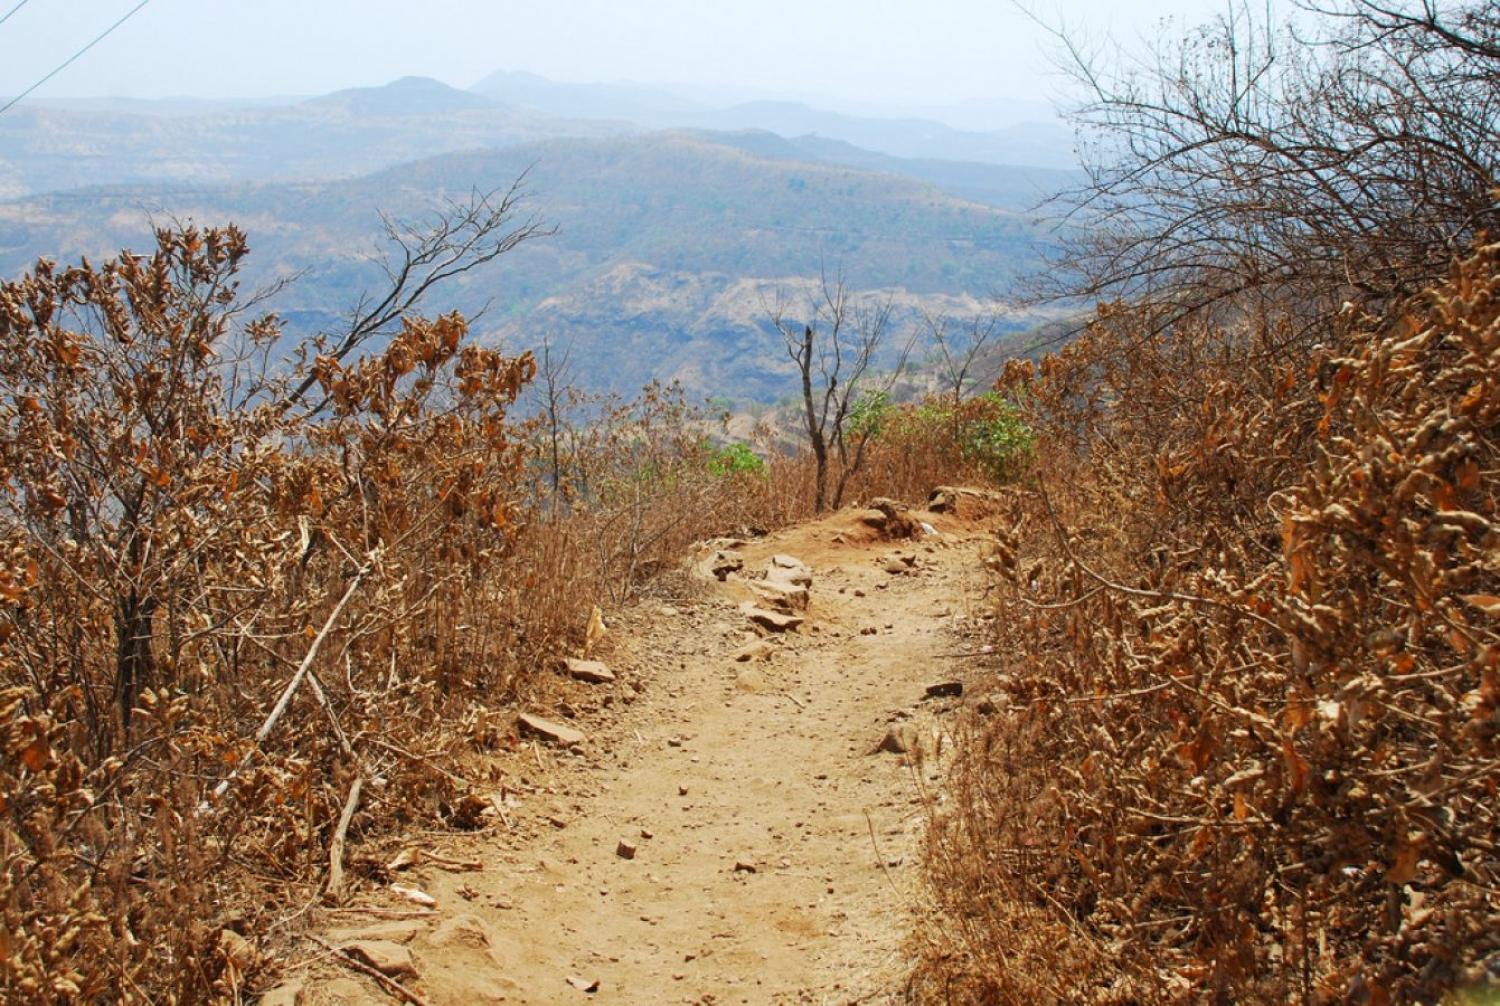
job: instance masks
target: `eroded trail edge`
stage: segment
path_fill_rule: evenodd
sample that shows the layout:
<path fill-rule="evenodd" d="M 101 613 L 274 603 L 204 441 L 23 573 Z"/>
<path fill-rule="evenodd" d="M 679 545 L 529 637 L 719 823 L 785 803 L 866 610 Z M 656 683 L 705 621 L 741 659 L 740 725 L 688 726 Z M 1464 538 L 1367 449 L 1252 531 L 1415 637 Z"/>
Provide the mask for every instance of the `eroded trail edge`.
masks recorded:
<path fill-rule="evenodd" d="M 977 552 L 983 522 L 950 513 L 916 513 L 930 531 L 912 540 L 885 540 L 865 522 L 870 512 L 850 510 L 736 547 L 721 582 L 713 578 L 713 548 L 701 553 L 697 586 L 678 597 L 642 601 L 616 616 L 594 655 L 614 679 L 568 682 L 565 701 L 534 711 L 584 736 L 572 747 L 528 733 L 507 759 L 488 828 L 472 836 L 419 836 L 393 881 L 436 899 L 428 913 L 385 886 L 368 883 L 351 905 L 322 915 L 317 935 L 330 947 L 345 948 L 425 1003 L 682 1003 L 883 1002 L 898 995 L 905 966 L 901 951 L 920 892 L 917 850 L 944 756 L 946 715 L 973 698 L 955 695 L 955 653 L 984 617 Z M 266 1000 L 320 1004 L 394 1002 L 400 991 L 328 953 L 287 970 L 287 982 Z M 759 609 L 785 612 L 802 624 L 778 629 L 756 624 Z M 793 561 L 812 579 L 803 609 L 801 576 Z"/>

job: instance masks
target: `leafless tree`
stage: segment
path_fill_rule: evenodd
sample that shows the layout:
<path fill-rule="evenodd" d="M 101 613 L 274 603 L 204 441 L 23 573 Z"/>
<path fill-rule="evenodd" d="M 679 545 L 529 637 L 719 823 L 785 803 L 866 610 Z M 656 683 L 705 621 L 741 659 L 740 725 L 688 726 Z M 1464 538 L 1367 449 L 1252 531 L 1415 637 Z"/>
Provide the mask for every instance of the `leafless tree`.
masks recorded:
<path fill-rule="evenodd" d="M 1239 1 L 1213 23 L 1136 54 L 1088 42 L 1075 33 L 1058 29 L 1062 64 L 1085 97 L 1072 115 L 1082 138 L 1089 180 L 1064 200 L 1072 224 L 1066 275 L 1054 291 L 1103 298 L 1124 297 L 1159 308 L 1163 327 L 1191 312 L 1271 309 L 1305 322 L 1326 318 L 1350 300 L 1372 306 L 1413 292 L 1444 274 L 1455 256 L 1498 222 L 1495 193 L 1500 147 L 1500 6 L 1489 0 L 1440 7 L 1434 0 L 1309 0 L 1296 15 L 1280 23 Z"/>
<path fill-rule="evenodd" d="M 416 310 L 430 290 L 496 259 L 529 240 L 555 233 L 555 229 L 544 224 L 538 217 L 522 212 L 526 177 L 524 173 L 507 188 L 484 192 L 473 190 L 467 201 L 450 201 L 427 220 L 404 221 L 383 213 L 381 217 L 388 249 L 379 263 L 385 280 L 377 290 L 366 292 L 350 312 L 345 329 L 318 348 L 319 353 L 336 361 L 344 360 L 373 338 L 388 332 L 407 314 Z M 281 400 L 285 409 L 297 406 L 318 381 L 310 372 Z M 323 403 L 313 405 L 312 412 L 321 410 Z"/>
<path fill-rule="evenodd" d="M 1001 331 L 1001 317 L 995 313 L 959 319 L 923 311 L 923 321 L 927 336 L 934 348 L 944 393 L 952 398 L 955 406 L 983 380 L 976 372 L 982 361 L 985 349 L 993 345 Z"/>
<path fill-rule="evenodd" d="M 788 314 L 790 306 L 784 290 L 768 309 L 769 319 L 782 338 L 787 354 L 797 368 L 800 379 L 805 431 L 815 460 L 815 511 L 840 507 L 850 478 L 859 470 L 872 429 L 867 426 L 851 429 L 851 422 L 864 394 L 887 392 L 906 361 L 914 340 L 909 338 L 899 350 L 893 368 L 877 381 L 871 368 L 890 331 L 893 306 L 890 300 L 857 302 L 841 274 L 830 277 L 825 269 L 805 306 L 805 321 L 793 321 Z M 829 495 L 829 479 L 832 461 L 838 462 L 838 477 Z"/>
<path fill-rule="evenodd" d="M 540 410 L 546 426 L 550 466 L 551 509 L 555 518 L 560 510 L 563 478 L 562 442 L 566 420 L 564 415 L 571 392 L 571 344 L 557 352 L 550 334 L 543 338 L 541 345 L 537 380 L 534 385 L 540 398 Z"/>

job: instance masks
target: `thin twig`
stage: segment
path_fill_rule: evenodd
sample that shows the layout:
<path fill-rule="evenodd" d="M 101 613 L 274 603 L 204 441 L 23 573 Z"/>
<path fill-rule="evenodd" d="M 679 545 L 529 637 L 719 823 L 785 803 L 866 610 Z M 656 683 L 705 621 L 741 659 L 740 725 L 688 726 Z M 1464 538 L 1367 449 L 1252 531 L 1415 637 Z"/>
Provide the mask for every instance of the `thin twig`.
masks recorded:
<path fill-rule="evenodd" d="M 254 748 L 258 750 L 288 707 L 291 699 L 307 676 L 318 651 L 347 604 L 372 566 L 368 564 L 360 568 L 314 639 L 298 668 L 265 721 L 254 736 Z M 223 798 L 240 770 L 235 770 L 214 788 L 213 795 L 216 800 Z"/>

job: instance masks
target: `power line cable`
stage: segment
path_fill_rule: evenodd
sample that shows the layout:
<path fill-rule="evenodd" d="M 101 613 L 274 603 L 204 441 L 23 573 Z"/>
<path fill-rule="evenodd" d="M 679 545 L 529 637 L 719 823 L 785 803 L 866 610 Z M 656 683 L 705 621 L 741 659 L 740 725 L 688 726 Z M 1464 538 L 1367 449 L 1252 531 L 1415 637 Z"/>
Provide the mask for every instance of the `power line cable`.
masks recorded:
<path fill-rule="evenodd" d="M 132 9 L 58 66 L 0 108 L 0 116 L 65 69 L 96 45 L 111 34 L 148 4 L 151 0 L 141 0 Z M 10 12 L 14 13 L 19 6 Z M 23 5 L 28 0 L 23 0 Z"/>
<path fill-rule="evenodd" d="M 0 16 L 0 25 L 2 25 L 21 9 L 26 6 L 29 0 L 20 0 L 14 7 L 2 16 Z"/>

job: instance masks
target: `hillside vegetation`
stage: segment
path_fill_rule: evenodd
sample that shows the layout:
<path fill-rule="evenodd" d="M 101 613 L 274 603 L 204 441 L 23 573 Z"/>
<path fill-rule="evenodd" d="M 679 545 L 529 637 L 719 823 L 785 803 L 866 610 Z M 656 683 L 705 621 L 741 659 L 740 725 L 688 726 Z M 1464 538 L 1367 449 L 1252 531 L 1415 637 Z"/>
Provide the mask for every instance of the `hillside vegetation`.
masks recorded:
<path fill-rule="evenodd" d="M 1353 3 L 1336 7 L 1311 35 L 1245 17 L 1210 26 L 1115 77 L 1109 67 L 1079 67 L 1100 88 L 1087 116 L 1129 156 L 1096 169 L 1092 200 L 1113 214 L 1077 251 L 1087 285 L 1129 298 L 1103 307 L 1081 338 L 1036 366 L 1013 364 L 1002 383 L 1036 438 L 1037 465 L 1015 489 L 989 559 L 998 593 L 994 717 L 970 720 L 959 747 L 952 807 L 933 818 L 927 866 L 936 913 L 914 939 L 922 959 L 911 985 L 918 1000 L 971 1003 L 1492 1003 L 1500 977 L 1500 414 L 1500 250 L 1493 242 L 1500 145 L 1489 131 L 1500 70 L 1500 24 L 1491 5 L 1444 11 Z"/>

